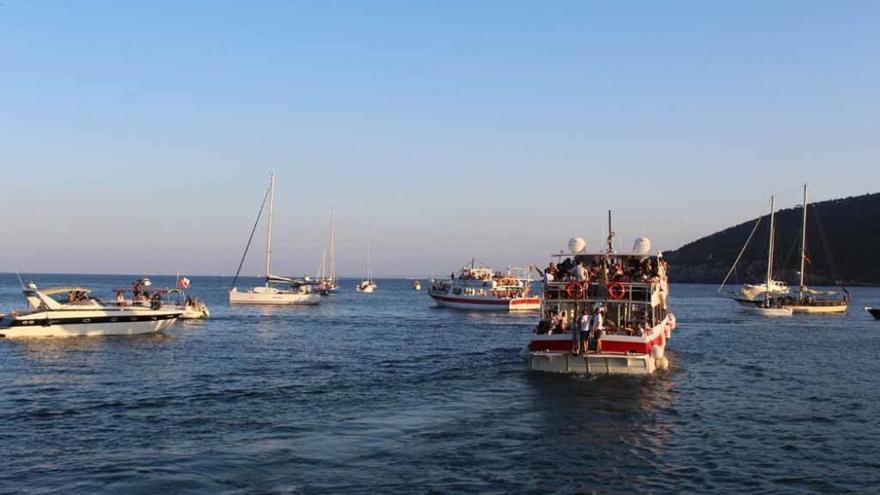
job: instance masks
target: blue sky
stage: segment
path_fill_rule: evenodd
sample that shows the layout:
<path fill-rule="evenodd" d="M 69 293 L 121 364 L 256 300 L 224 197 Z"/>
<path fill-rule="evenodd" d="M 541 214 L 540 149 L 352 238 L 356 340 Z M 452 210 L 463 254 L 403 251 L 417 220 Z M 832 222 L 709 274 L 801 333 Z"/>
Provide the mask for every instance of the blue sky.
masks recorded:
<path fill-rule="evenodd" d="M 614 209 L 622 245 L 645 233 L 658 248 L 667 250 L 763 212 L 771 192 L 784 207 L 797 204 L 800 184 L 808 181 L 817 200 L 878 191 L 880 146 L 880 4 L 873 2 L 503 2 L 29 2 L 5 0 L 0 4 L 0 166 L 2 173 L 0 271 L 224 274 L 233 272 L 272 169 L 278 176 L 276 272 L 294 274 L 314 271 L 327 238 L 330 206 L 338 207 L 340 273 L 362 273 L 365 238 L 372 237 L 377 275 L 444 274 L 475 255 L 497 266 L 542 263 L 574 234 L 599 244 L 606 209 Z M 261 249 L 255 250 L 245 268 L 249 274 L 261 272 Z"/>

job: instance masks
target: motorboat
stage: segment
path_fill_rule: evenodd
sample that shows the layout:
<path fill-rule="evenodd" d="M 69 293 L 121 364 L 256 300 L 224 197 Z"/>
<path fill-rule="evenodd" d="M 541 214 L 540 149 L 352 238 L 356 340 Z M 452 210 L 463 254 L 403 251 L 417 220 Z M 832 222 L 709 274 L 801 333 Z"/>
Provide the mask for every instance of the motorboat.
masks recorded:
<path fill-rule="evenodd" d="M 744 284 L 739 291 L 738 295 L 743 299 L 753 301 L 766 294 L 771 296 L 788 294 L 790 291 L 789 287 L 784 282 L 776 280 L 769 280 L 771 281 L 760 284 Z"/>
<path fill-rule="evenodd" d="M 112 303 L 106 304 L 92 295 L 89 289 L 81 287 L 57 287 L 41 290 L 31 282 L 23 288 L 23 293 L 28 304 L 28 308 L 22 311 L 14 311 L 0 319 L 0 336 L 8 338 L 134 335 L 160 332 L 172 326 L 184 314 L 180 309 L 168 308 L 156 303 L 146 306 L 120 306 Z"/>
<path fill-rule="evenodd" d="M 420 291 L 421 289 L 421 284 L 419 280 L 414 280 L 411 285 L 414 290 L 416 291 Z"/>
<path fill-rule="evenodd" d="M 145 287 L 137 288 L 137 281 L 131 289 L 114 289 L 115 299 L 115 304 L 120 307 L 141 306 L 149 306 L 159 300 L 163 308 L 179 310 L 182 312 L 180 319 L 186 320 L 201 319 L 206 319 L 210 317 L 210 312 L 207 306 L 201 299 L 188 295 L 185 288 L 163 288 Z M 127 296 L 131 291 L 131 297 Z"/>
<path fill-rule="evenodd" d="M 300 305 L 318 305 L 322 299 L 314 281 L 273 275 L 271 271 L 272 245 L 272 230 L 274 218 L 274 204 L 275 176 L 273 172 L 270 177 L 270 184 L 251 234 L 229 292 L 229 304 Z M 249 290 L 239 290 L 236 286 L 243 264 L 267 199 L 269 203 L 269 213 L 266 249 L 264 285 L 255 287 Z"/>
<path fill-rule="evenodd" d="M 667 276 L 667 265 L 661 253 L 650 254 L 650 240 L 640 237 L 632 253 L 614 252 L 609 220 L 608 248 L 603 252 L 587 252 L 584 239 L 577 237 L 569 241 L 570 253 L 552 254 L 551 267 L 563 267 L 556 276 L 549 278 L 545 283 L 541 318 L 525 351 L 529 370 L 573 374 L 628 374 L 645 375 L 670 367 L 665 348 L 678 322 L 668 306 L 669 286 Z"/>
<path fill-rule="evenodd" d="M 457 276 L 453 272 L 449 279 L 434 280 L 427 294 L 441 307 L 470 310 L 505 311 L 534 311 L 540 309 L 541 301 L 537 294 L 531 294 L 531 280 L 523 274 L 516 274 L 509 270 L 505 273 L 492 269 L 473 258 L 470 263 L 460 269 Z"/>
<path fill-rule="evenodd" d="M 868 307 L 864 309 L 872 316 L 877 320 L 880 320 L 880 308 Z"/>

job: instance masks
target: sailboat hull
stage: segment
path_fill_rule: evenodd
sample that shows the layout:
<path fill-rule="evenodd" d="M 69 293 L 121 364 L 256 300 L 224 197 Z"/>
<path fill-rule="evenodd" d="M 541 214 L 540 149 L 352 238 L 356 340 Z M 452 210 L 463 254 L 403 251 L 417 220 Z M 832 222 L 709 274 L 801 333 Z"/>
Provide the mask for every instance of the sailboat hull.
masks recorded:
<path fill-rule="evenodd" d="M 785 306 L 791 309 L 794 313 L 809 314 L 836 314 L 845 313 L 849 306 L 845 304 L 829 304 L 827 305 L 795 305 Z"/>
<path fill-rule="evenodd" d="M 280 291 L 263 291 L 259 292 L 251 291 L 240 291 L 234 289 L 228 293 L 230 304 L 272 305 L 315 305 L 321 303 L 321 296 L 317 294 L 309 294 L 295 293 Z"/>

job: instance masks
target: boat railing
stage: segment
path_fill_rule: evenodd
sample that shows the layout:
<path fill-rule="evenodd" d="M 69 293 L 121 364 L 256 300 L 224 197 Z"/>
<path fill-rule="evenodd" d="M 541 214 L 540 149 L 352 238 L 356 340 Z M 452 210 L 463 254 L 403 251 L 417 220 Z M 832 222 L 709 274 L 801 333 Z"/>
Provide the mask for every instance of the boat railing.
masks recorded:
<path fill-rule="evenodd" d="M 652 294 L 659 289 L 660 284 L 655 282 L 612 281 L 607 284 L 596 282 L 587 283 L 568 280 L 545 283 L 544 299 L 561 302 L 606 301 L 615 301 L 650 304 Z"/>

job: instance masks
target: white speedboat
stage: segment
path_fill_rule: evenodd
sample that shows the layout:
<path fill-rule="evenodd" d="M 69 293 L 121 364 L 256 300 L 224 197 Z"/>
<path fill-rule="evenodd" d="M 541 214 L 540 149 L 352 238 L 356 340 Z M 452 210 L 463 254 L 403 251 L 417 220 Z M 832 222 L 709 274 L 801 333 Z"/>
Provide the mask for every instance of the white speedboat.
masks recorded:
<path fill-rule="evenodd" d="M 257 225 L 255 224 L 248 242 L 245 251 L 229 292 L 229 304 L 300 305 L 316 305 L 320 303 L 322 298 L 318 291 L 314 289 L 315 285 L 312 281 L 300 280 L 284 277 L 276 276 L 271 273 L 271 251 L 274 201 L 275 177 L 273 173 L 270 178 L 270 184 L 267 196 L 269 203 L 269 214 L 266 250 L 265 279 L 264 285 L 255 287 L 250 290 L 239 291 L 235 286 Z M 260 215 L 256 218 L 258 224 Z"/>
<path fill-rule="evenodd" d="M 91 296 L 88 289 L 77 287 L 63 287 L 40 290 L 34 284 L 30 284 L 22 290 L 29 305 L 27 310 L 20 312 L 12 312 L 0 321 L 0 336 L 10 338 L 133 335 L 159 332 L 172 326 L 182 314 L 182 310 L 166 308 L 154 304 L 152 307 L 132 306 L 121 307 L 114 304 L 105 304 L 98 299 Z"/>
<path fill-rule="evenodd" d="M 772 295 L 770 296 L 788 294 L 791 290 L 783 281 L 771 280 L 769 282 L 760 284 L 744 284 L 739 293 L 742 299 L 753 301 L 766 294 Z"/>

